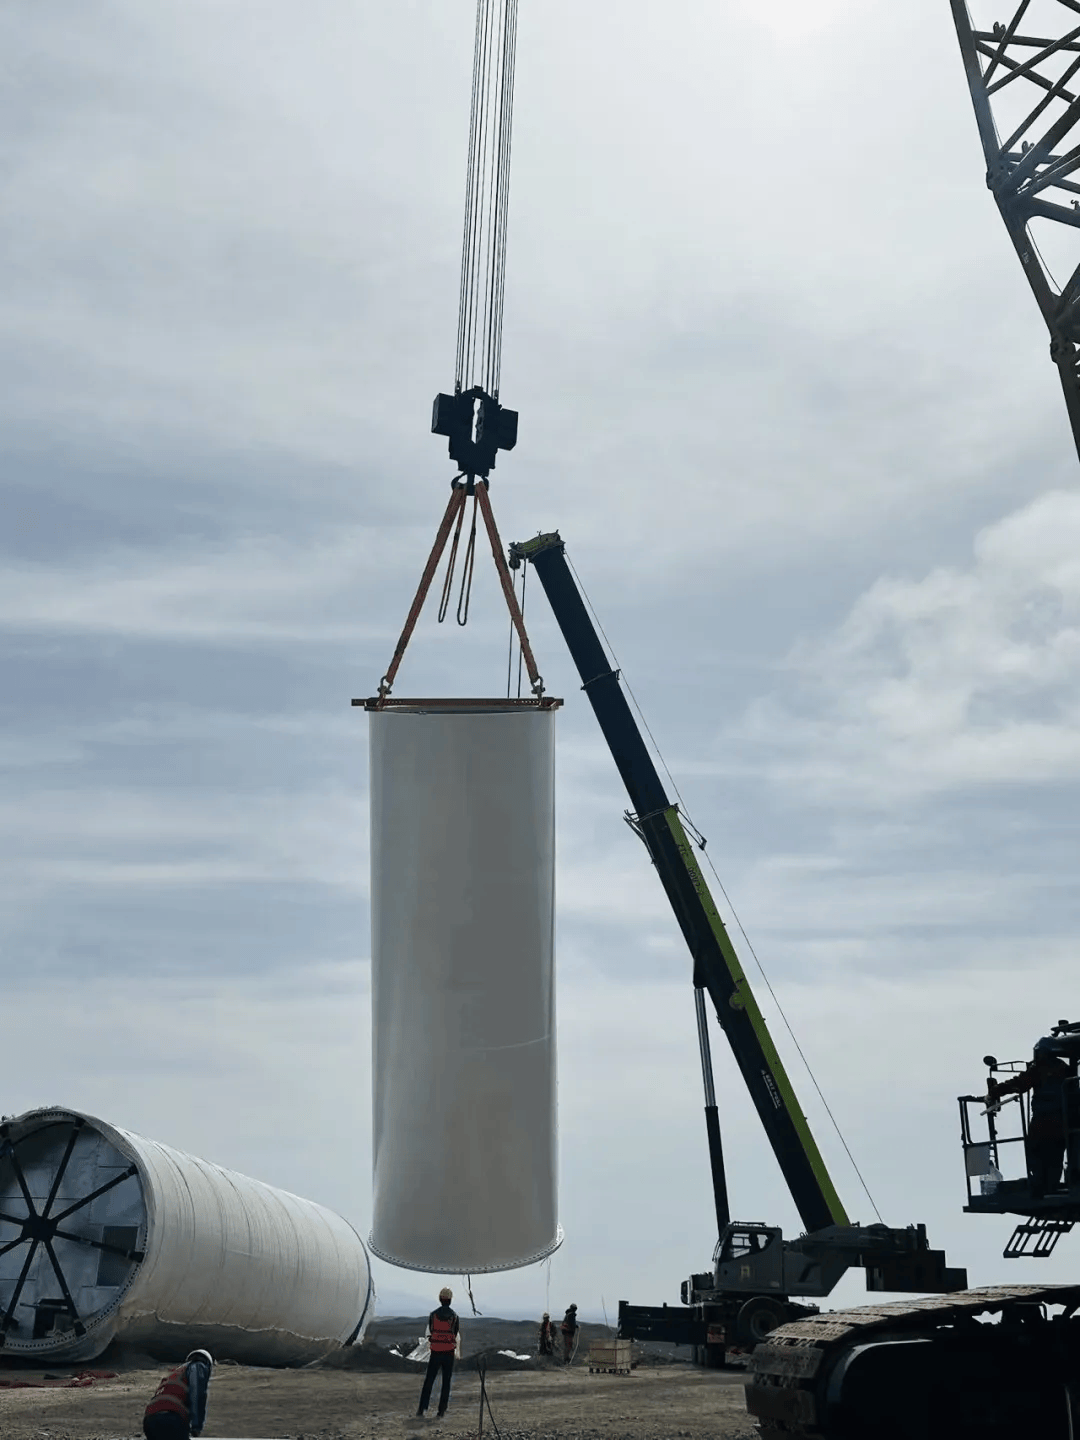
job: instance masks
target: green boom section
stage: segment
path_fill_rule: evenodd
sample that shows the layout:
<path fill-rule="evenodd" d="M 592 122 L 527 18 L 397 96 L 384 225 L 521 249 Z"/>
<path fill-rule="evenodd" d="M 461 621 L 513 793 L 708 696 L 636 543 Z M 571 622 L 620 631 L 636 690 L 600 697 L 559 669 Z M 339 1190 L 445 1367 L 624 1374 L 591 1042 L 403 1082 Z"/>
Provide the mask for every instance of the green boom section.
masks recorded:
<path fill-rule="evenodd" d="M 675 807 L 668 796 L 631 711 L 619 677 L 603 647 L 566 560 L 560 536 L 552 532 L 511 548 L 511 564 L 528 558 L 536 570 L 631 801 L 634 826 L 645 843 L 693 959 L 695 986 L 706 989 L 793 1199 L 808 1233 L 847 1223 L 845 1213 L 801 1111 L 707 887 Z"/>
<path fill-rule="evenodd" d="M 800 1108 L 792 1086 L 705 879 L 694 850 L 680 819 L 677 806 L 671 805 L 664 816 L 706 916 L 734 988 L 728 1003 L 731 1008 L 744 1013 L 752 1026 L 765 1063 L 771 1073 L 779 1101 L 797 1134 L 805 1157 L 813 1172 L 834 1224 L 846 1226 L 850 1223 L 804 1115 Z"/>

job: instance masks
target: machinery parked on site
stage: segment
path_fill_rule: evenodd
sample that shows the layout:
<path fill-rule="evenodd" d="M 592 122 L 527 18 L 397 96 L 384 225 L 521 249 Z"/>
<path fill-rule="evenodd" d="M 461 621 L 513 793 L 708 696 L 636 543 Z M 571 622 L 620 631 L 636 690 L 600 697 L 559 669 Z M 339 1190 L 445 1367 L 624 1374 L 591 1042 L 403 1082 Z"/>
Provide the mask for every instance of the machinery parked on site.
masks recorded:
<path fill-rule="evenodd" d="M 730 1339 L 759 1342 L 751 1357 L 747 1402 L 765 1440 L 857 1440 L 949 1440 L 978 1435 L 984 1440 L 1075 1440 L 1080 1420 L 1080 1285 L 992 1287 L 965 1292 L 964 1272 L 947 1269 L 942 1254 L 927 1249 L 924 1230 L 850 1226 L 807 1130 L 707 888 L 679 811 L 667 797 L 567 568 L 557 534 L 512 548 L 512 559 L 534 562 L 636 810 L 626 816 L 649 850 L 692 953 L 719 1235 L 713 1269 L 683 1283 L 683 1309 L 620 1306 L 620 1333 L 683 1339 L 717 1360 Z M 1080 264 L 1058 285 L 1031 231 L 1034 223 L 1076 243 L 1080 202 L 1080 38 L 1076 0 L 1009 0 L 1007 18 L 992 13 L 974 24 L 967 0 L 950 0 L 987 166 L 987 181 L 1046 323 L 1078 452 L 1080 448 Z M 1011 1214 L 1020 1218 L 1003 1255 L 1045 1258 L 1080 1216 L 1080 1023 L 1061 1021 L 1037 1045 L 1030 1065 L 987 1058 L 988 1094 L 960 1098 L 969 1213 Z M 705 1024 L 706 989 L 734 1052 L 808 1233 L 792 1242 L 769 1226 L 730 1223 Z M 865 1266 L 869 1288 L 939 1292 L 929 1298 L 823 1314 L 795 1305 L 790 1296 L 824 1295 L 851 1264 Z M 970 0 L 974 9 L 990 9 L 990 0 Z"/>
<path fill-rule="evenodd" d="M 872 1435 L 890 1440 L 948 1440 L 975 1435 L 1000 1440 L 1029 1435 L 1044 1440 L 1072 1440 L 1080 1427 L 1080 1285 L 1012 1285 L 977 1289 L 954 1295 L 808 1317 L 775 1329 L 750 1357 L 747 1405 L 760 1422 L 763 1440 L 787 1440 L 800 1436 L 839 1440 Z M 1080 1217 L 1080 1024 L 1061 1020 L 1035 1044 L 1031 1062 L 983 1059 L 989 1070 L 986 1094 L 959 1097 L 969 1214 L 1013 1214 L 1020 1219 L 1003 1252 L 1005 1258 L 1045 1258 Z"/>
<path fill-rule="evenodd" d="M 965 1288 L 967 1272 L 947 1266 L 944 1252 L 930 1248 L 924 1226 L 859 1225 L 850 1221 L 819 1151 L 706 882 L 696 854 L 705 841 L 692 839 L 686 818 L 668 796 L 569 567 L 560 535 L 553 532 L 510 547 L 510 566 L 534 565 L 634 807 L 625 818 L 646 846 L 693 957 L 698 1036 L 705 1093 L 705 1113 L 718 1232 L 711 1268 L 682 1282 L 682 1305 L 642 1306 L 619 1302 L 619 1336 L 693 1345 L 702 1363 L 720 1366 L 729 1347 L 750 1348 L 777 1326 L 816 1311 L 801 1300 L 827 1296 L 850 1267 L 865 1268 L 868 1290 L 947 1293 Z M 729 1042 L 785 1180 L 807 1230 L 800 1237 L 786 1240 L 777 1226 L 731 1218 L 713 1078 L 707 1014 L 710 1003 Z"/>
<path fill-rule="evenodd" d="M 718 1238 L 711 1269 L 682 1282 L 682 1305 L 640 1306 L 619 1302 L 619 1336 L 692 1345 L 703 1364 L 722 1365 L 728 1347 L 753 1348 L 746 1401 L 766 1440 L 956 1440 L 966 1436 L 1005 1440 L 1025 1435 L 1073 1440 L 1080 1406 L 1080 1286 L 1009 1286 L 966 1290 L 966 1271 L 946 1266 L 944 1253 L 929 1248 L 924 1226 L 853 1225 L 843 1209 L 707 886 L 695 852 L 705 844 L 670 801 L 568 565 L 560 536 L 553 532 L 510 547 L 510 565 L 534 564 L 634 807 L 624 817 L 648 850 L 691 952 Z M 1064 1178 L 1059 1164 L 1052 1188 L 1036 1196 L 1027 1177 L 1032 1155 L 1032 1105 L 1040 1090 L 1021 1063 L 986 1060 L 1006 1098 L 962 1096 L 963 1138 L 971 1212 L 1018 1214 L 1023 1218 L 1005 1255 L 1049 1254 L 1054 1240 L 1080 1218 L 1080 1097 L 1077 1093 L 1080 1026 L 1062 1021 L 1035 1050 L 1059 1057 L 1055 1079 L 1062 1107 Z M 708 1036 L 708 1002 L 723 1028 L 807 1231 L 790 1240 L 775 1226 L 731 1220 Z M 869 1291 L 917 1292 L 922 1298 L 823 1314 L 803 1300 L 827 1296 L 850 1267 L 864 1267 Z M 1015 1102 L 1016 1135 L 999 1125 L 1000 1111 Z M 1001 1166 L 1022 1171 L 1008 1180 Z"/>

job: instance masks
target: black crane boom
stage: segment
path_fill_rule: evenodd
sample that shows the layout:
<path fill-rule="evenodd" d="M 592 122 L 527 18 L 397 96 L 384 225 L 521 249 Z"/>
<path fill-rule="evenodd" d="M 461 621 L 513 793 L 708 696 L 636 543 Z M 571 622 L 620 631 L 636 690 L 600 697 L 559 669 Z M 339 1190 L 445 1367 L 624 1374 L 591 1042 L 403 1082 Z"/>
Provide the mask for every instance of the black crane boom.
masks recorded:
<path fill-rule="evenodd" d="M 634 826 L 646 844 L 693 957 L 694 983 L 707 989 L 803 1223 L 810 1232 L 849 1222 L 713 901 L 677 808 L 668 796 L 628 704 L 617 671 L 612 668 L 568 568 L 561 539 L 556 533 L 511 547 L 511 560 L 530 560 L 538 574 L 634 808 Z"/>

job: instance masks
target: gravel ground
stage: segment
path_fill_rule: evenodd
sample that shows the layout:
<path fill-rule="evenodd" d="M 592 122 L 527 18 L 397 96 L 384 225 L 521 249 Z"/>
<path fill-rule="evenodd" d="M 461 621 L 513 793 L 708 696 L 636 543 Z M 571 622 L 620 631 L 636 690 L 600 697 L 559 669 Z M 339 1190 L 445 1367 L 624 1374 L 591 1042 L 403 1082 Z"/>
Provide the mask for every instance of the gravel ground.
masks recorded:
<path fill-rule="evenodd" d="M 487 1386 L 491 1414 L 484 1417 L 484 1436 L 496 1440 L 752 1440 L 756 1433 L 745 1412 L 741 1371 L 703 1371 L 686 1364 L 644 1363 L 627 1376 L 590 1375 L 583 1355 L 574 1366 L 488 1371 Z M 227 1440 L 413 1440 L 464 1440 L 478 1432 L 480 1381 L 477 1371 L 463 1364 L 456 1378 L 447 1420 L 414 1418 L 422 1375 L 419 1367 L 394 1360 L 391 1368 L 311 1368 L 295 1371 L 219 1365 L 212 1379 L 206 1436 Z M 141 1413 L 167 1366 L 141 1356 L 108 1360 L 118 1376 L 84 1389 L 0 1389 L 0 1435 L 5 1440 L 126 1440 L 141 1436 Z M 0 1379 L 36 1380 L 42 1373 L 4 1368 Z M 71 1372 L 55 1366 L 47 1373 L 60 1377 Z"/>

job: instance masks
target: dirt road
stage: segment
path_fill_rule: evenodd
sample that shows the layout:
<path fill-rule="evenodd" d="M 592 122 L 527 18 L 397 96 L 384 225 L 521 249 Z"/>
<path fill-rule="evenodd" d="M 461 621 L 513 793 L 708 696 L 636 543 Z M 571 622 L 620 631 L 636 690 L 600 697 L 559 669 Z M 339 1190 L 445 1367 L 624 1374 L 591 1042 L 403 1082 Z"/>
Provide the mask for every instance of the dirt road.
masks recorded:
<path fill-rule="evenodd" d="M 635 1369 L 629 1376 L 590 1375 L 586 1366 L 487 1374 L 491 1410 L 503 1440 L 750 1440 L 755 1433 L 744 1409 L 742 1372 L 696 1370 L 688 1364 Z M 445 1440 L 477 1435 L 480 1383 L 476 1370 L 459 1369 L 446 1421 L 414 1419 L 421 1378 L 420 1368 L 403 1373 L 323 1369 L 288 1371 L 220 1365 L 211 1385 L 206 1436 L 232 1440 L 274 1437 L 302 1440 L 409 1440 L 420 1435 Z M 113 1362 L 120 1374 L 84 1389 L 0 1389 L 0 1434 L 4 1440 L 116 1440 L 141 1436 L 141 1413 L 167 1366 L 141 1359 L 128 1364 Z M 42 1380 L 41 1372 L 5 1370 L 0 1379 Z M 483 1433 L 496 1439 L 487 1415 Z M 59 1377 L 72 1373 L 54 1369 L 48 1373 Z"/>

